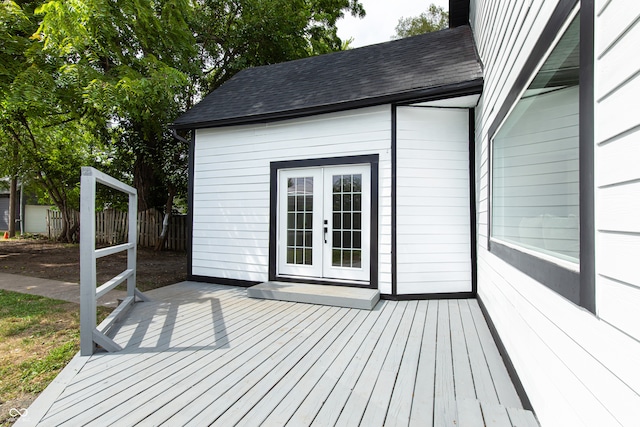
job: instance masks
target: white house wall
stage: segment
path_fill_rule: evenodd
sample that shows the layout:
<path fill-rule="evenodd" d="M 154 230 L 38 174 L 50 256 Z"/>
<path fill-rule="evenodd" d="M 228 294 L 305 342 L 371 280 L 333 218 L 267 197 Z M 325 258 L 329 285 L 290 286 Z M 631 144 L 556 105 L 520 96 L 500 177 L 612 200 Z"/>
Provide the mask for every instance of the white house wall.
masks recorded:
<path fill-rule="evenodd" d="M 469 184 L 469 113 L 468 109 L 413 107 L 397 107 L 397 158 L 397 219 L 397 294 L 407 294 L 472 292 Z"/>
<path fill-rule="evenodd" d="M 198 130 L 195 137 L 192 264 L 192 275 L 251 281 L 268 281 L 270 162 L 370 154 L 379 154 L 379 288 L 382 293 L 391 293 L 391 115 L 389 106 L 381 106 L 272 123 Z"/>
<path fill-rule="evenodd" d="M 632 0 L 608 2 L 596 0 L 595 71 L 596 126 L 595 130 L 596 156 L 596 237 L 597 307 L 599 318 L 640 341 L 640 269 L 638 265 L 640 254 L 640 118 L 638 113 L 637 98 L 640 93 L 640 56 L 638 52 L 640 44 L 640 2 Z"/>
<path fill-rule="evenodd" d="M 570 302 L 487 251 L 488 231 L 488 130 L 558 2 L 537 0 L 517 2 L 471 1 L 471 23 L 484 66 L 485 80 L 484 92 L 476 111 L 476 182 L 478 237 L 478 295 L 484 304 L 515 367 L 542 426 L 627 426 L 638 425 L 640 406 L 640 353 L 638 311 L 640 300 L 640 278 L 638 264 L 640 257 L 640 225 L 636 202 L 639 197 L 640 117 L 631 102 L 640 93 L 639 60 L 637 50 L 640 40 L 640 1 L 596 1 L 596 86 L 596 201 L 597 247 L 596 268 L 597 316 Z M 617 40 L 605 54 L 602 48 Z M 615 70 L 613 82 L 606 70 Z"/>

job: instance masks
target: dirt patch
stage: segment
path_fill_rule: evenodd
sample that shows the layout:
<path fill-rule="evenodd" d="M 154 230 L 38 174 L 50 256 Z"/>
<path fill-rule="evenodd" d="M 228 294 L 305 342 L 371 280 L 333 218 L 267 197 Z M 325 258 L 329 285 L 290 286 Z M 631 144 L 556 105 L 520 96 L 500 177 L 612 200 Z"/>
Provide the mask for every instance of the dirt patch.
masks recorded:
<path fill-rule="evenodd" d="M 0 239 L 0 271 L 5 273 L 18 274 L 35 277 L 79 283 L 80 277 L 79 266 L 80 250 L 78 244 L 64 244 L 38 239 Z M 187 260 L 186 253 L 169 251 L 155 252 L 151 249 L 143 248 L 137 248 L 137 286 L 142 291 L 157 288 L 186 280 Z M 127 259 L 125 251 L 117 254 L 98 259 L 97 268 L 97 280 L 100 285 L 126 269 Z"/>
<path fill-rule="evenodd" d="M 30 393 L 22 393 L 19 397 L 0 403 L 0 427 L 11 426 L 20 416 L 22 414 L 28 415 L 28 413 L 24 412 L 29 406 L 38 396 L 38 394 Z"/>

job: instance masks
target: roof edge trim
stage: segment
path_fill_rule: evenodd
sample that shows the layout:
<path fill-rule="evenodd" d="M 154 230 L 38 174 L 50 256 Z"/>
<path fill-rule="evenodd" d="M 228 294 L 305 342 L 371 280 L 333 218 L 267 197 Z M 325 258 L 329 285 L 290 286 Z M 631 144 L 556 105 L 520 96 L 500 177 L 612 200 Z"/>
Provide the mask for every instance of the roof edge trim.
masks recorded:
<path fill-rule="evenodd" d="M 169 127 L 173 129 L 198 129 L 264 123 L 317 115 L 386 104 L 403 104 L 439 100 L 448 98 L 482 93 L 483 87 L 483 77 L 472 80 L 455 84 L 416 90 L 362 99 L 334 104 L 322 105 L 301 109 L 281 111 L 259 115 L 227 118 L 218 120 L 180 124 L 171 123 Z"/>

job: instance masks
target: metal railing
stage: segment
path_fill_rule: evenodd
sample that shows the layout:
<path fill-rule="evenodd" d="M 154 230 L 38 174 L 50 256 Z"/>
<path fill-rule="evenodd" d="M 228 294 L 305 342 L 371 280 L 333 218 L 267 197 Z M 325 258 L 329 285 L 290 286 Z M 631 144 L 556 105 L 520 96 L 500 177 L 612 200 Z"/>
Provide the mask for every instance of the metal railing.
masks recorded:
<path fill-rule="evenodd" d="M 137 193 L 136 189 L 117 180 L 91 167 L 82 167 L 80 203 L 80 350 L 82 356 L 93 354 L 97 345 L 112 353 L 123 349 L 107 335 L 112 326 L 128 312 L 136 301 L 136 297 L 143 301 L 149 301 L 144 295 L 136 289 Z M 127 243 L 95 250 L 96 237 L 95 206 L 96 185 L 99 183 L 127 194 L 129 198 L 128 209 L 128 232 Z M 96 259 L 118 253 L 127 250 L 127 268 L 122 272 L 98 287 L 96 281 Z M 105 294 L 126 280 L 127 284 L 127 296 L 124 300 L 100 325 L 96 326 L 97 299 Z"/>

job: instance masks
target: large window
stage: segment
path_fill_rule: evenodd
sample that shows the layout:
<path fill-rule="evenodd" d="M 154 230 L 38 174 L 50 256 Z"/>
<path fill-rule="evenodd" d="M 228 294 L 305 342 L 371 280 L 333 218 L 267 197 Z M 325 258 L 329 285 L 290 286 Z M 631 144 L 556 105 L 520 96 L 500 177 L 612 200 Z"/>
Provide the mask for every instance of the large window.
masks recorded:
<path fill-rule="evenodd" d="M 576 16 L 550 52 L 526 89 L 494 136 L 492 142 L 491 235 L 493 241 L 578 269 L 580 254 L 579 104 L 580 19 Z"/>

